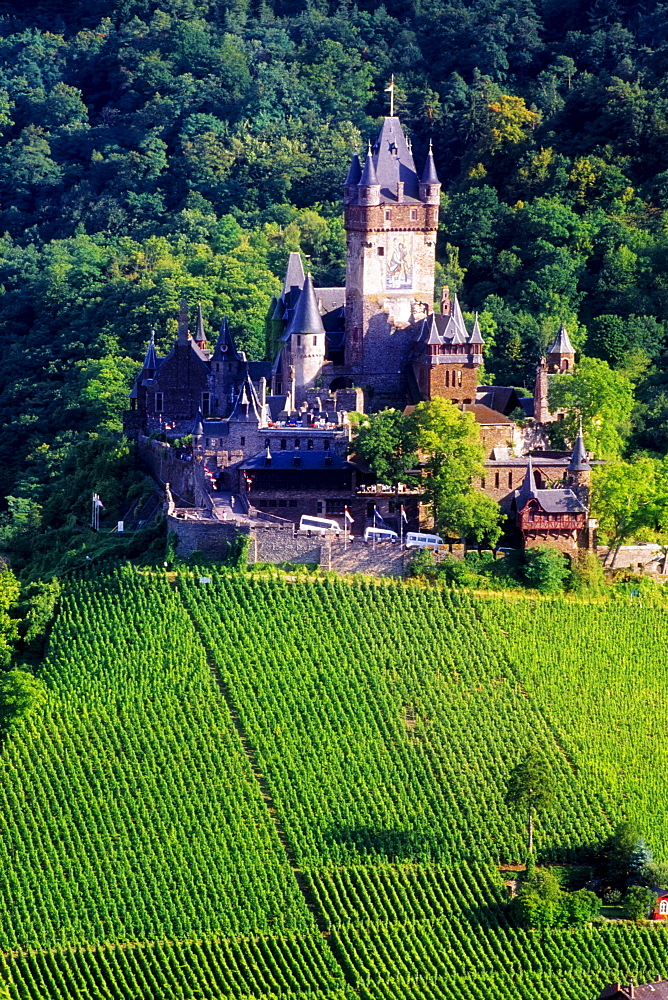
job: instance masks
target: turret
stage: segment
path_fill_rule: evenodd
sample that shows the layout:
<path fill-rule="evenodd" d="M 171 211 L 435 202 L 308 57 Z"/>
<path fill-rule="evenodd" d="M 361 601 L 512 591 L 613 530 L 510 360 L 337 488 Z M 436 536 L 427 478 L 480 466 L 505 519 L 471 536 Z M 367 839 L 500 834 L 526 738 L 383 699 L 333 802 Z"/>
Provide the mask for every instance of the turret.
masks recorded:
<path fill-rule="evenodd" d="M 299 403 L 306 390 L 312 387 L 322 367 L 325 357 L 325 331 L 315 295 L 312 279 L 310 273 L 306 278 L 303 289 L 298 299 L 289 329 L 291 362 L 294 372 L 296 398 L 295 404 Z"/>
<path fill-rule="evenodd" d="M 376 206 L 380 204 L 380 185 L 374 164 L 371 146 L 369 145 L 368 151 L 363 172 L 362 172 L 357 189 L 358 199 L 358 204 L 362 206 Z"/>
<path fill-rule="evenodd" d="M 358 154 L 354 153 L 351 159 L 349 170 L 344 183 L 344 204 L 353 204 L 357 202 L 358 190 L 358 185 L 362 175 L 362 171 Z"/>
<path fill-rule="evenodd" d="M 585 445 L 581 426 L 576 440 L 567 470 L 567 484 L 573 488 L 580 487 L 588 488 L 591 480 L 591 465 Z"/>
<path fill-rule="evenodd" d="M 147 379 L 151 379 L 157 370 L 158 366 L 158 362 L 157 353 L 155 347 L 155 332 L 152 328 L 142 371 L 142 378 Z"/>
<path fill-rule="evenodd" d="M 547 364 L 548 374 L 553 374 L 559 372 L 571 371 L 574 367 L 574 361 L 575 351 L 572 345 L 563 322 L 555 339 L 548 349 L 547 354 Z"/>
<path fill-rule="evenodd" d="M 419 196 L 421 201 L 428 205 L 438 206 L 440 203 L 441 184 L 438 177 L 435 166 L 431 141 L 430 142 L 429 150 L 419 185 Z"/>

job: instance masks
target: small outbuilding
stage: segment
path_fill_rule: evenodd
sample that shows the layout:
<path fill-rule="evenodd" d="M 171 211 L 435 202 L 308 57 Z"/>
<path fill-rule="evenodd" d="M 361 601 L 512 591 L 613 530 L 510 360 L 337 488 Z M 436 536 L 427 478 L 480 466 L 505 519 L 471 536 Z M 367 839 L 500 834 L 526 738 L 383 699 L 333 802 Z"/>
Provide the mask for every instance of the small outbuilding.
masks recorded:
<path fill-rule="evenodd" d="M 658 889 L 653 891 L 655 891 L 657 896 L 657 900 L 651 915 L 651 919 L 656 920 L 664 920 L 668 919 L 668 889 Z"/>
<path fill-rule="evenodd" d="M 635 984 L 632 980 L 623 984 L 619 982 L 607 985 L 600 994 L 598 1000 L 651 1000 L 668 1000 L 668 982 L 658 976 L 654 982 L 645 984 Z"/>

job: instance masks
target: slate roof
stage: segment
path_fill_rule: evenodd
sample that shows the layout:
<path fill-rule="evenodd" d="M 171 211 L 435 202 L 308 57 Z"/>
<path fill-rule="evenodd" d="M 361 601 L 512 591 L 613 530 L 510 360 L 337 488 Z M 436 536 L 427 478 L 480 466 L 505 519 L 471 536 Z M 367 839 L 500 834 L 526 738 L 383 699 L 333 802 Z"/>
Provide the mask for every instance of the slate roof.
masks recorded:
<path fill-rule="evenodd" d="M 532 499 L 536 500 L 544 512 L 548 514 L 575 514 L 586 513 L 587 509 L 580 501 L 573 491 L 569 489 L 536 489 L 534 477 L 532 456 L 529 456 L 525 478 L 521 487 L 515 494 L 516 509 L 521 512 Z"/>
<path fill-rule="evenodd" d="M 280 395 L 267 395 L 266 400 L 270 418 L 274 423 L 278 418 L 280 413 L 285 411 L 286 405 L 288 398 L 288 394 L 282 394 Z"/>
<path fill-rule="evenodd" d="M 548 349 L 547 353 L 550 354 L 558 353 L 563 354 L 567 353 L 574 354 L 575 352 L 570 340 L 564 324 L 562 323 L 559 331 L 552 344 Z"/>
<path fill-rule="evenodd" d="M 193 437 L 200 436 L 204 434 L 203 417 L 201 409 L 199 409 L 196 416 L 195 421 L 193 425 L 192 432 Z"/>
<path fill-rule="evenodd" d="M 468 333 L 456 294 L 453 300 L 450 314 L 432 313 L 416 325 L 416 349 L 419 355 L 427 345 L 458 346 L 472 344 L 482 344 L 482 338 L 478 339 L 480 332 L 478 327 L 478 335 L 474 341 L 473 334 Z M 452 354 L 438 355 L 431 356 L 434 363 L 462 362 L 462 354 Z M 482 353 L 470 351 L 470 355 L 477 359 L 477 364 L 482 362 Z"/>
<path fill-rule="evenodd" d="M 199 344 L 202 344 L 206 342 L 206 334 L 204 329 L 204 325 L 201 302 L 198 302 L 198 308 L 195 333 L 193 340 Z"/>
<path fill-rule="evenodd" d="M 589 471 L 591 466 L 584 442 L 581 428 L 574 446 L 571 459 L 568 468 L 572 471 Z"/>
<path fill-rule="evenodd" d="M 360 181 L 362 175 L 362 171 L 358 154 L 355 152 L 351 159 L 349 170 L 344 183 L 345 186 L 357 185 Z"/>
<path fill-rule="evenodd" d="M 514 388 L 502 386 L 484 386 L 479 385 L 476 394 L 476 402 L 499 412 L 507 415 L 513 411 L 519 403 L 519 398 Z"/>
<path fill-rule="evenodd" d="M 247 375 L 239 391 L 236 402 L 229 419 L 234 420 L 261 422 L 262 410 L 255 388 L 248 374 Z"/>
<path fill-rule="evenodd" d="M 271 452 L 271 468 L 282 470 L 294 469 L 321 470 L 325 471 L 330 469 L 341 470 L 354 468 L 353 464 L 332 451 L 299 449 L 297 450 L 284 450 Z M 241 465 L 242 469 L 268 468 L 265 450 L 248 459 Z M 300 460 L 297 466 L 294 461 L 295 457 Z"/>
<path fill-rule="evenodd" d="M 290 292 L 291 289 L 295 288 L 302 289 L 305 281 L 305 274 L 302 262 L 300 252 L 291 252 L 289 256 L 283 288 L 283 296 Z"/>
<path fill-rule="evenodd" d="M 420 179 L 421 183 L 433 185 L 440 183 L 436 170 L 433 154 L 432 144 L 430 140 L 429 149 L 423 172 Z"/>
<path fill-rule="evenodd" d="M 268 380 L 270 379 L 272 371 L 272 364 L 268 361 L 248 361 L 248 373 L 253 382 L 258 382 L 263 377 Z"/>
<path fill-rule="evenodd" d="M 149 370 L 156 371 L 159 366 L 159 362 L 155 346 L 155 331 L 151 330 L 150 338 L 143 366 L 144 371 Z"/>
<path fill-rule="evenodd" d="M 378 179 L 371 149 L 370 148 L 367 154 L 363 171 L 359 182 L 360 186 L 372 186 L 378 184 Z"/>
<path fill-rule="evenodd" d="M 384 119 L 377 141 L 374 146 L 373 159 L 377 181 L 380 185 L 381 203 L 397 202 L 397 181 L 404 181 L 404 201 L 419 200 L 419 183 L 412 152 L 406 140 L 398 117 L 388 117 Z M 365 183 L 363 179 L 360 183 Z"/>
<path fill-rule="evenodd" d="M 325 330 L 318 306 L 311 275 L 309 273 L 305 280 L 304 285 L 294 310 L 293 316 L 284 336 L 285 340 L 291 334 L 324 334 Z"/>

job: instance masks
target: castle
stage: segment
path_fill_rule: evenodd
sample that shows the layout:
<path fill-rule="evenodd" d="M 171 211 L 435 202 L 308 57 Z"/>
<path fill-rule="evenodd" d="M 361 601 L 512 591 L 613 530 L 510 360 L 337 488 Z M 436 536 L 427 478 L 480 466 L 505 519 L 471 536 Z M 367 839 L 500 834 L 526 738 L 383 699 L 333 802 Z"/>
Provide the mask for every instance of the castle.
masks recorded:
<path fill-rule="evenodd" d="M 479 486 L 516 515 L 525 542 L 563 538 L 580 545 L 585 527 L 589 462 L 580 438 L 573 456 L 549 453 L 544 427 L 557 416 L 548 412 L 549 377 L 574 367 L 574 350 L 563 326 L 538 368 L 533 399 L 521 399 L 513 388 L 477 384 L 485 347 L 477 317 L 468 329 L 457 298 L 444 287 L 438 312 L 434 311 L 435 252 L 441 188 L 431 146 L 420 173 L 397 116 L 387 116 L 363 163 L 353 155 L 344 184 L 344 217 L 347 255 L 345 288 L 318 288 L 304 271 L 299 253 L 290 254 L 282 293 L 272 301 L 270 321 L 276 347 L 273 359 L 247 360 L 224 321 L 214 348 L 210 349 L 200 306 L 192 333 L 182 304 L 176 341 L 166 358 L 157 356 L 152 335 L 141 371 L 133 387 L 125 423 L 127 435 L 139 439 L 160 431 L 175 439 L 192 432 L 195 458 L 204 464 L 220 489 L 241 495 L 258 510 L 297 520 L 302 513 L 340 515 L 346 507 L 363 521 L 376 510 L 388 519 L 397 515 L 392 499 L 377 495 L 372 477 L 348 459 L 352 411 L 376 411 L 388 406 L 404 408 L 440 396 L 474 415 L 486 453 L 486 470 Z M 546 487 L 556 483 L 564 496 L 561 509 L 550 511 Z M 420 504 L 406 500 L 410 520 L 417 526 Z M 509 415 L 520 409 L 533 420 L 521 427 Z M 524 523 L 518 503 L 533 510 Z"/>

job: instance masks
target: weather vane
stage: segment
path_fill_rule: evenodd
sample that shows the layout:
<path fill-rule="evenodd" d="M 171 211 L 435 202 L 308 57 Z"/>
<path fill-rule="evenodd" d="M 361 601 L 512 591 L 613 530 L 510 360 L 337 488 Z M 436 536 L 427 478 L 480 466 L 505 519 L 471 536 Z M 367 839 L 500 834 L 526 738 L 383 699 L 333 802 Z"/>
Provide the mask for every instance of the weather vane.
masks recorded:
<path fill-rule="evenodd" d="M 390 117 L 394 117 L 394 74 L 392 74 L 391 79 L 389 86 L 385 88 L 385 93 L 390 93 Z"/>

